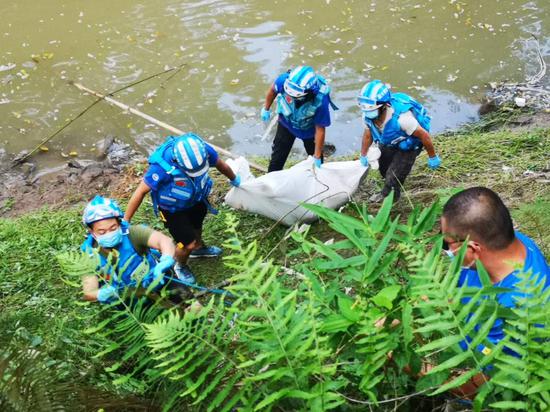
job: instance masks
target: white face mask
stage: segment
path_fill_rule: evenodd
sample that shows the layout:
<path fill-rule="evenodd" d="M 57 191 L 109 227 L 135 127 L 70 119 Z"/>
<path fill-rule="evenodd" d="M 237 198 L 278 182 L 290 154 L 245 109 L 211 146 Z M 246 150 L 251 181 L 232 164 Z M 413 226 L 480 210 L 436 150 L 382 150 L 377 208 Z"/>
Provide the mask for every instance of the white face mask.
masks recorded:
<path fill-rule="evenodd" d="M 450 249 L 446 250 L 447 249 L 443 249 L 442 252 L 446 253 L 445 254 L 451 261 L 455 259 L 456 256 L 455 251 L 454 251 Z M 464 265 L 464 263 L 461 267 L 461 269 L 471 269 L 473 265 L 474 267 L 475 261 L 474 259 L 474 261 L 469 264 L 470 265 Z"/>
<path fill-rule="evenodd" d="M 366 118 L 372 120 L 376 119 L 379 115 L 379 109 L 374 109 L 376 110 L 372 110 L 363 112 L 365 117 Z"/>

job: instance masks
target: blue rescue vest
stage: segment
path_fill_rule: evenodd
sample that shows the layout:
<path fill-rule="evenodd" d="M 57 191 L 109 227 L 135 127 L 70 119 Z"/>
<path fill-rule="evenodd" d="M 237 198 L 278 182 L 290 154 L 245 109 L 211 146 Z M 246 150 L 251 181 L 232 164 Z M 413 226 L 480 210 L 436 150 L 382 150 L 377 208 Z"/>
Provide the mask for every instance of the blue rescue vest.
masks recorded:
<path fill-rule="evenodd" d="M 276 97 L 277 105 L 277 113 L 283 116 L 291 127 L 298 130 L 308 130 L 314 127 L 314 117 L 317 110 L 322 104 L 324 97 L 328 96 L 330 106 L 335 110 L 339 108 L 330 100 L 330 87 L 322 76 L 318 75 L 320 85 L 319 90 L 312 100 L 304 101 L 298 108 L 295 100 L 283 91 Z"/>
<path fill-rule="evenodd" d="M 98 254 L 99 258 L 99 264 L 96 270 L 100 273 L 108 280 L 110 280 L 112 285 L 118 289 L 130 286 L 135 286 L 138 280 L 134 277 L 136 269 L 144 262 L 147 261 L 151 272 L 155 266 L 156 261 L 152 250 L 149 250 L 145 256 L 138 254 L 131 242 L 129 236 L 129 224 L 125 222 L 121 222 L 122 234 L 123 232 L 122 242 L 116 247 L 111 250 L 111 254 L 116 258 L 116 264 L 114 268 L 108 265 L 107 257 L 100 253 Z M 95 240 L 90 233 L 81 246 L 81 251 L 92 255 L 95 248 L 97 251 L 97 243 L 94 247 Z"/>
<path fill-rule="evenodd" d="M 212 209 L 208 202 L 208 197 L 212 189 L 213 182 L 207 173 L 195 178 L 190 177 L 178 167 L 173 158 L 172 152 L 175 138 L 173 136 L 169 136 L 166 141 L 149 157 L 149 163 L 158 165 L 171 177 L 170 181 L 161 185 L 158 191 L 151 191 L 151 195 L 155 212 L 158 214 L 158 209 L 166 210 L 171 213 L 191 208 L 198 203 L 205 202 L 211 211 Z"/>
<path fill-rule="evenodd" d="M 391 119 L 386 123 L 382 132 L 378 128 L 371 119 L 364 117 L 365 124 L 370 130 L 373 140 L 384 146 L 393 146 L 405 151 L 418 149 L 422 147 L 421 141 L 416 137 L 407 135 L 401 128 L 398 121 L 400 115 L 410 110 L 422 128 L 429 132 L 430 128 L 431 119 L 423 105 L 422 105 L 405 93 L 393 93 L 390 102 L 394 112 Z"/>

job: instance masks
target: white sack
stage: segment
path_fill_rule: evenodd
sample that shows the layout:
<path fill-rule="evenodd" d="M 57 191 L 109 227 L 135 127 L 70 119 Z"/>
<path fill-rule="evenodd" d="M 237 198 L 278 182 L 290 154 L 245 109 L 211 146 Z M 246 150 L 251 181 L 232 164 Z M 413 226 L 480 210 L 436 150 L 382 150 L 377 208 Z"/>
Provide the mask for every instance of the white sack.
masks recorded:
<path fill-rule="evenodd" d="M 325 162 L 320 169 L 315 168 L 312 156 L 286 170 L 272 172 L 257 178 L 250 173 L 249 165 L 245 158 L 240 157 L 236 159 L 230 159 L 226 161 L 236 174 L 241 174 L 241 184 L 239 188 L 232 188 L 225 197 L 225 202 L 231 207 L 259 214 L 281 222 L 289 226 L 299 222 L 310 223 L 317 219 L 316 215 L 299 205 L 301 203 L 321 204 L 332 209 L 336 209 L 348 202 L 358 187 L 362 177 L 369 168 L 361 166 L 359 161 Z M 376 163 L 380 153 L 377 147 L 368 153 L 370 163 Z"/>

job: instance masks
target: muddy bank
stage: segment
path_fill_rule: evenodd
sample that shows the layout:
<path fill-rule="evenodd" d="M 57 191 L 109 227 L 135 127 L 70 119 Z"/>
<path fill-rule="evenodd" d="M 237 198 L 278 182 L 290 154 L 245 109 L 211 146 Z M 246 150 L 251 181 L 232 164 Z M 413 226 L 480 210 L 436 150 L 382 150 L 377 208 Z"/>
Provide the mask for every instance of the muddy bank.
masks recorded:
<path fill-rule="evenodd" d="M 0 176 L 2 183 L 2 189 L 0 195 L 0 216 L 5 217 L 15 216 L 47 206 L 52 207 L 62 207 L 87 200 L 96 193 L 109 193 L 123 189 L 126 184 L 126 169 L 130 165 L 145 161 L 144 157 L 129 146 L 122 143 L 112 136 L 108 136 L 97 144 L 97 157 L 93 159 L 83 159 L 71 158 L 64 166 L 45 172 L 36 170 L 32 160 L 21 164 L 14 163 L 14 159 L 9 159 L 4 151 L 0 151 Z M 21 153 L 18 157 L 25 155 Z"/>
<path fill-rule="evenodd" d="M 0 177 L 3 185 L 0 197 L 0 217 L 8 217 L 17 216 L 46 206 L 56 208 L 84 202 L 97 193 L 120 198 L 129 197 L 139 181 L 140 172 L 146 167 L 146 159 L 127 145 L 119 142 L 116 138 L 109 136 L 97 145 L 99 155 L 94 159 L 71 159 L 63 166 L 47 173 L 37 171 L 31 161 L 13 167 L 13 159 L 8 159 L 5 152 L 0 152 Z M 510 130 L 511 133 L 517 133 L 532 129 L 550 129 L 550 113 L 546 110 L 534 113 L 517 110 L 508 112 L 504 111 L 505 119 L 489 129 Z M 527 182 L 533 179 L 547 183 L 549 178 L 547 171 L 535 173 L 524 171 L 525 173 L 513 177 L 519 181 Z M 433 190 L 429 190 L 421 185 L 412 184 L 410 195 L 418 200 L 423 199 L 424 195 L 433 196 Z M 377 188 L 363 185 L 354 200 L 363 201 Z M 213 193 L 214 202 L 219 203 L 223 202 L 223 193 Z M 510 174 L 505 165 L 503 169 L 493 171 L 500 174 Z M 445 156 L 454 156 L 458 153 L 447 152 L 443 147 Z M 435 144 L 448 145 L 440 137 Z M 463 150 L 457 146 L 455 150 Z M 407 186 L 411 187 L 411 181 Z"/>

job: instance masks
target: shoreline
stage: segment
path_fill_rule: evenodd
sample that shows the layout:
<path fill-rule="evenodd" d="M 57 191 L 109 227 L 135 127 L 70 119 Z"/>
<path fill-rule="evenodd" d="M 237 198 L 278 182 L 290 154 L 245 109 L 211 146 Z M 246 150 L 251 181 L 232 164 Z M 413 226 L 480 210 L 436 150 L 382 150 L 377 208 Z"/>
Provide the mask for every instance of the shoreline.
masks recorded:
<path fill-rule="evenodd" d="M 115 137 L 108 136 L 99 143 L 96 159 L 85 159 L 71 158 L 66 163 L 51 171 L 37 173 L 33 164 L 28 162 L 12 167 L 12 163 L 4 153 L 0 153 L 1 164 L 8 164 L 0 173 L 4 188 L 0 197 L 0 218 L 16 217 L 46 207 L 56 208 L 67 207 L 86 201 L 95 193 L 101 193 L 123 199 L 131 194 L 138 182 L 141 174 L 146 166 L 146 159 L 128 145 L 120 143 Z M 538 129 L 550 129 L 550 112 L 546 110 L 531 112 L 503 107 L 498 110 L 481 117 L 480 121 L 466 125 L 460 130 L 451 131 L 435 136 L 436 146 L 442 145 L 444 140 L 451 139 L 455 136 L 476 133 L 492 133 L 500 131 L 508 131 L 513 134 Z M 422 197 L 431 194 L 418 191 L 413 195 Z M 329 156 L 328 160 L 339 160 Z M 359 193 L 358 198 L 363 200 L 363 196 Z M 452 157 L 459 153 L 450 153 Z M 267 158 L 259 161 L 265 163 Z"/>

